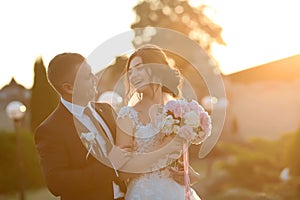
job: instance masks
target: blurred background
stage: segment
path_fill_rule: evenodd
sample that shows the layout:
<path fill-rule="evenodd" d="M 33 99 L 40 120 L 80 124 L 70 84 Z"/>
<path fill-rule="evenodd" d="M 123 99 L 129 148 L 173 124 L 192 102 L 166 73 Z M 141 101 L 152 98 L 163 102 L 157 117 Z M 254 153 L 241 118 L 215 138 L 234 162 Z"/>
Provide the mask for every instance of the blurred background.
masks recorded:
<path fill-rule="evenodd" d="M 300 159 L 298 155 L 298 147 L 300 143 L 300 31 L 297 21 L 300 17 L 295 0 L 262 1 L 214 0 L 209 1 L 199 0 L 149 0 L 127 1 L 118 0 L 101 2 L 91 1 L 55 1 L 43 2 L 31 0 L 26 2 L 20 1 L 0 2 L 1 41 L 0 50 L 2 57 L 0 65 L 1 78 L 0 85 L 0 200 L 27 199 L 58 199 L 49 193 L 45 186 L 33 140 L 33 130 L 54 110 L 59 98 L 47 82 L 46 73 L 48 63 L 56 54 L 67 51 L 80 53 L 86 57 L 99 45 L 114 36 L 129 30 L 144 28 L 142 32 L 136 30 L 131 42 L 132 48 L 152 41 L 165 42 L 167 38 L 160 38 L 151 32 L 151 27 L 167 28 L 182 33 L 198 44 L 209 57 L 208 61 L 216 67 L 216 73 L 222 77 L 226 94 L 224 106 L 226 110 L 225 121 L 219 141 L 210 153 L 202 159 L 197 158 L 200 146 L 190 146 L 190 163 L 202 176 L 201 181 L 193 186 L 203 199 L 208 200 L 244 199 L 255 200 L 261 199 L 290 200 L 300 199 Z M 116 110 L 123 105 L 123 94 L 114 92 L 117 83 L 122 75 L 128 57 L 124 54 L 118 56 L 99 71 L 98 100 L 110 103 Z M 197 100 L 210 112 L 215 98 L 211 96 L 204 80 L 197 74 L 191 64 L 179 56 L 169 52 L 168 55 L 189 82 L 196 94 Z M 187 49 L 185 50 L 196 59 L 202 57 Z M 21 114 L 13 113 L 16 105 Z"/>

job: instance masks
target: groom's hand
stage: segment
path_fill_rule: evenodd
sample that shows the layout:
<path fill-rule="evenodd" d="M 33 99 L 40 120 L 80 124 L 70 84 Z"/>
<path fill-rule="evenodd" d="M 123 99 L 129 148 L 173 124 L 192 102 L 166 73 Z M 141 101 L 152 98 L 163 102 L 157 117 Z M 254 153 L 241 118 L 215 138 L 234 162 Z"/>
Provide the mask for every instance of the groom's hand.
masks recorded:
<path fill-rule="evenodd" d="M 109 159 L 116 169 L 117 170 L 121 168 L 131 157 L 131 156 L 128 151 L 123 150 L 118 147 L 114 145 L 113 146 L 113 147 L 109 153 L 108 155 L 108 159 Z"/>
<path fill-rule="evenodd" d="M 172 167 L 168 168 L 170 169 L 170 174 L 171 178 L 172 178 L 178 183 L 181 185 L 182 185 L 186 184 L 184 182 L 184 173 L 183 169 L 180 169 L 176 167 Z"/>

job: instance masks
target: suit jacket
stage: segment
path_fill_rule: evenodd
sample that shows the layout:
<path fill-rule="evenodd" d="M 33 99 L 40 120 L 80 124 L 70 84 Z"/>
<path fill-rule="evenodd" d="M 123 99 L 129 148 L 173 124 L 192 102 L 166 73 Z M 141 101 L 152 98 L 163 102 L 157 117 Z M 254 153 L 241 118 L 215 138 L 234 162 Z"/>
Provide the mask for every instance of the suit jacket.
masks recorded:
<path fill-rule="evenodd" d="M 90 154 L 86 160 L 87 151 L 80 139 L 78 134 L 79 128 L 75 126 L 76 123 L 80 123 L 67 109 L 62 103 L 60 103 L 55 110 L 35 131 L 35 139 L 36 147 L 40 156 L 42 171 L 47 185 L 50 191 L 56 196 L 61 196 L 61 200 L 86 200 L 113 199 L 113 190 L 112 181 L 119 182 L 113 169 L 103 164 L 97 160 Z M 114 137 L 115 135 L 115 121 L 112 109 L 109 104 L 96 104 L 97 111 L 101 110 L 100 115 L 104 120 L 110 129 Z"/>

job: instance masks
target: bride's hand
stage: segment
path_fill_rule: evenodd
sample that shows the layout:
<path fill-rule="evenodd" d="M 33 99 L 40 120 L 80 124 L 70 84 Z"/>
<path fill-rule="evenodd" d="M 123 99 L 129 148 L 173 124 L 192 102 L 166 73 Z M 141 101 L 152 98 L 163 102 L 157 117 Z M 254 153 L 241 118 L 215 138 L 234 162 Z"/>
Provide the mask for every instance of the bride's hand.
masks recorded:
<path fill-rule="evenodd" d="M 169 167 L 170 175 L 171 178 L 175 180 L 175 181 L 181 185 L 184 185 L 184 171 L 180 169 L 179 169 L 176 167 Z"/>
<path fill-rule="evenodd" d="M 182 185 L 184 185 L 184 170 L 183 163 L 179 161 L 177 161 L 177 167 L 170 167 L 170 169 L 171 177 L 178 183 Z M 189 172 L 190 184 L 192 185 L 196 183 L 200 180 L 200 174 L 195 171 L 190 165 L 189 168 Z"/>

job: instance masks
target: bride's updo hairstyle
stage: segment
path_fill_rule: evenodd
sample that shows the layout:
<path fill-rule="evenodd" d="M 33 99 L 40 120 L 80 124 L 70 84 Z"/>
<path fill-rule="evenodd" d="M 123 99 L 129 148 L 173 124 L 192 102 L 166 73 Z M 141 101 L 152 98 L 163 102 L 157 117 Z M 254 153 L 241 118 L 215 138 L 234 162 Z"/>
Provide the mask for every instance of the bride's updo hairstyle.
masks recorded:
<path fill-rule="evenodd" d="M 180 88 L 182 80 L 181 74 L 180 74 L 179 70 L 173 67 L 169 64 L 167 56 L 161 48 L 155 45 L 149 44 L 142 46 L 136 50 L 133 54 L 131 54 L 127 62 L 125 70 L 128 87 L 127 96 L 130 92 L 130 88 L 128 73 L 131 61 L 136 57 L 140 57 L 142 59 L 142 63 L 147 66 L 151 67 L 151 78 L 157 80 L 162 87 L 162 91 L 170 95 L 175 98 L 179 98 L 181 94 L 180 92 Z"/>

